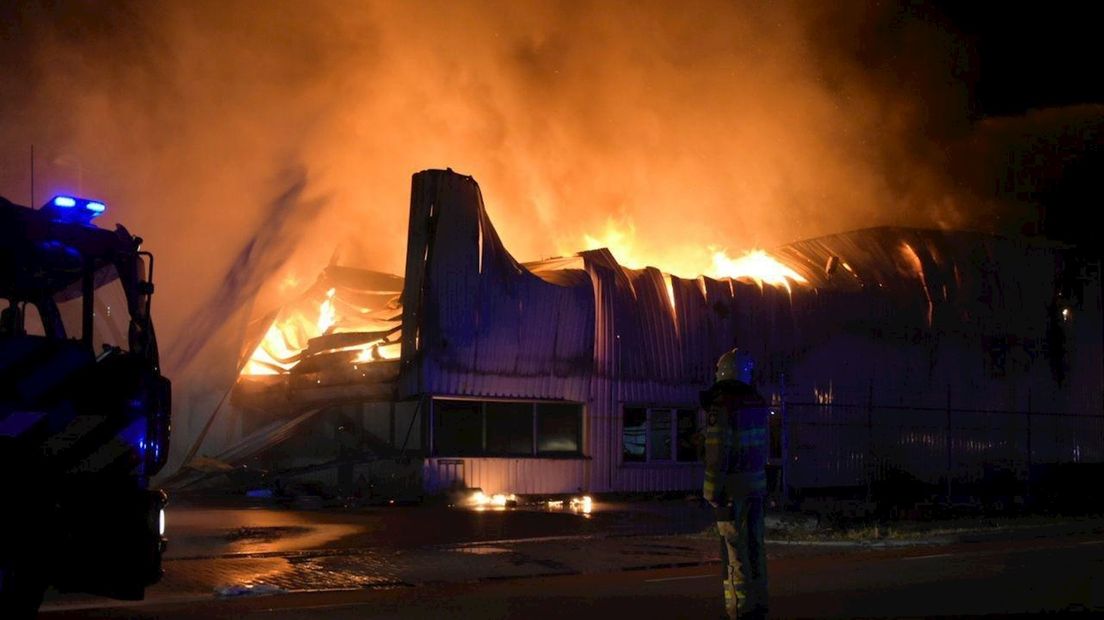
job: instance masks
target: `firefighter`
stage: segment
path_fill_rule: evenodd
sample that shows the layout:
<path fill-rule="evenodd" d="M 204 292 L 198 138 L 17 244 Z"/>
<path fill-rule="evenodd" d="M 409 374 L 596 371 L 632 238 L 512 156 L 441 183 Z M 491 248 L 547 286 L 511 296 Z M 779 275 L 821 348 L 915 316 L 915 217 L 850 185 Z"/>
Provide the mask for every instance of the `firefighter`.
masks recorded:
<path fill-rule="evenodd" d="M 715 384 L 701 394 L 702 405 L 708 415 L 704 451 L 705 473 L 703 496 L 715 511 L 723 563 L 723 587 L 725 610 L 729 618 L 767 618 L 767 572 L 764 539 L 764 501 L 766 493 L 767 427 L 768 412 L 765 401 L 753 386 L 754 360 L 745 350 L 733 349 L 718 358 Z"/>

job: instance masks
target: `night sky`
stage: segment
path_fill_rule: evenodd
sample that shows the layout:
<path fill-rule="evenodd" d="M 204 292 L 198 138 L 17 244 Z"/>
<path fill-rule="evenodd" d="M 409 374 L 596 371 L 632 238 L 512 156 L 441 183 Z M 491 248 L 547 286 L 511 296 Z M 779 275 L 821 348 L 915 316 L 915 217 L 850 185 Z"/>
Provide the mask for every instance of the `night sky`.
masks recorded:
<path fill-rule="evenodd" d="M 1104 38 L 1100 35 L 1098 7 L 1090 2 L 1011 3 L 947 1 L 935 6 L 971 49 L 975 60 L 970 81 L 972 116 L 977 119 L 1020 116 L 1044 109 L 1074 109 L 1104 102 Z M 1100 251 L 1097 233 L 1083 223 L 1104 201 L 1100 175 L 1104 172 L 1104 108 L 1087 109 L 1056 122 L 1066 130 L 1053 132 L 1065 138 L 1055 150 L 1038 149 L 1045 160 L 1038 162 L 1039 186 L 1023 198 L 1037 202 L 1043 210 L 1042 233 Z M 1025 162 L 1025 172 L 1034 171 L 1031 162 Z"/>
<path fill-rule="evenodd" d="M 1022 114 L 1032 109 L 1104 102 L 1104 73 L 1101 62 L 1104 57 L 1104 43 L 1099 30 L 1098 12 L 1091 2 L 1010 3 L 984 2 L 939 2 L 937 8 L 946 15 L 949 22 L 975 50 L 977 66 L 973 89 L 974 112 L 979 116 L 996 116 Z"/>

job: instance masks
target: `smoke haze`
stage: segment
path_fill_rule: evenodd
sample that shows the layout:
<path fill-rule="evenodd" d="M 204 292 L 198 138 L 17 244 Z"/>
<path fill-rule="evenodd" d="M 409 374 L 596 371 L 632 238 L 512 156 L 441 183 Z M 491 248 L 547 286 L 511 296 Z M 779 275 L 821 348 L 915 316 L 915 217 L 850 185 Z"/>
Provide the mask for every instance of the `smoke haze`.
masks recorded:
<path fill-rule="evenodd" d="M 106 200 L 105 223 L 124 222 L 158 257 L 157 317 L 163 344 L 183 364 L 197 345 L 183 337 L 203 312 L 260 314 L 312 280 L 339 246 L 345 263 L 402 274 L 411 173 L 445 166 L 475 177 L 506 246 L 522 261 L 583 249 L 586 235 L 627 234 L 636 259 L 681 273 L 709 266 L 709 247 L 737 252 L 855 228 L 884 224 L 1018 230 L 1032 216 L 1023 209 L 1002 210 L 992 196 L 972 190 L 992 180 L 960 174 L 957 153 L 974 153 L 969 91 L 973 67 L 969 51 L 930 9 L 846 3 L 846 8 L 731 2 L 307 2 L 194 0 L 187 2 L 45 3 L 2 9 L 4 18 L 0 193 L 18 202 L 29 201 L 29 145 L 36 145 L 36 202 L 63 189 Z M 227 280 L 257 299 L 226 298 Z M 267 229 L 278 210 L 279 227 Z"/>

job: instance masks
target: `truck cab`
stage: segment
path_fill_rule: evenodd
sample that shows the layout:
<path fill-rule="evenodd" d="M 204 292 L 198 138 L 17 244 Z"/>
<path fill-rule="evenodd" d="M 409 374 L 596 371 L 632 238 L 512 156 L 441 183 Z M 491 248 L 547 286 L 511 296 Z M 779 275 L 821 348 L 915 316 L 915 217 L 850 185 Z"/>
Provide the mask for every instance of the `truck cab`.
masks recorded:
<path fill-rule="evenodd" d="M 150 480 L 165 464 L 170 439 L 171 383 L 161 375 L 157 344 L 150 312 L 153 292 L 153 255 L 141 249 L 142 240 L 118 225 L 113 231 L 99 228 L 92 221 L 107 209 L 102 202 L 60 195 L 36 210 L 0 198 L 0 491 L 5 495 L 0 516 L 0 618 L 34 615 L 46 587 L 131 600 L 143 598 L 145 588 L 161 578 L 166 494 L 150 487 Z"/>

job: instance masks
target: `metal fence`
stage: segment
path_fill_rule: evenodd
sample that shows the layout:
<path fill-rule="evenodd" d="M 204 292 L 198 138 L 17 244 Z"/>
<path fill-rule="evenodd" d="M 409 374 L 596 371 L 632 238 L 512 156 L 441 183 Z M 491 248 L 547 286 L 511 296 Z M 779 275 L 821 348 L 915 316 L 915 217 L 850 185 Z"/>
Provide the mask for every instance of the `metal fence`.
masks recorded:
<path fill-rule="evenodd" d="M 1097 495 L 1092 489 L 1104 471 L 1104 412 L 1068 413 L 1026 409 L 1017 411 L 955 408 L 949 396 L 945 407 L 923 407 L 879 404 L 872 398 L 862 404 L 781 402 L 775 409 L 773 461 L 780 465 L 777 489 L 787 500 L 796 501 L 811 497 L 849 497 L 878 503 L 913 504 L 921 502 L 1006 504 L 1051 501 L 1079 492 Z"/>

